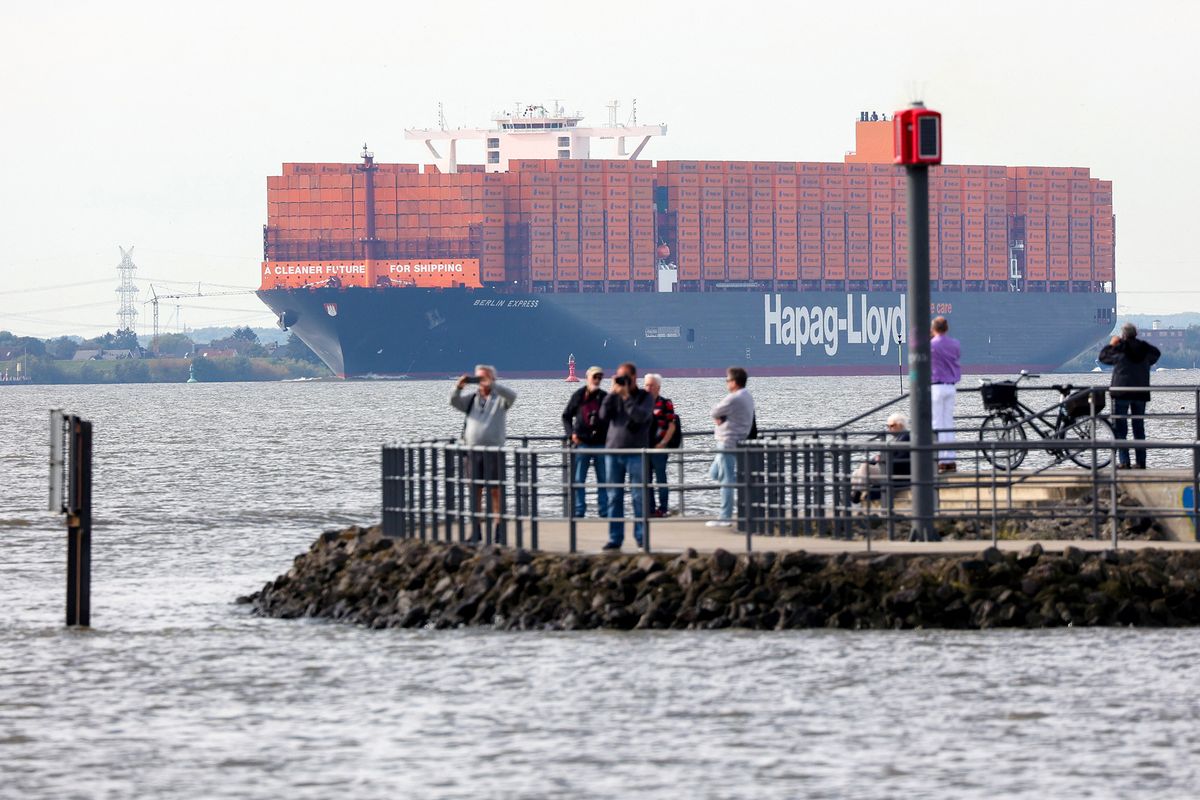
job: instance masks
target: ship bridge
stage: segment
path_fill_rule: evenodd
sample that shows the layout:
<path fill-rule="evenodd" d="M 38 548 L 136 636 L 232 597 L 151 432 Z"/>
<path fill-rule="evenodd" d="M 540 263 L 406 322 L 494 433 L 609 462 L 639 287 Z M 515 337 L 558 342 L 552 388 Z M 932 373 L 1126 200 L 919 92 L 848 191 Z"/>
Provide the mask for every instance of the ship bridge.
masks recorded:
<path fill-rule="evenodd" d="M 608 125 L 603 126 L 581 127 L 582 114 L 568 114 L 557 102 L 550 108 L 540 105 L 519 105 L 513 109 L 492 114 L 493 127 L 447 129 L 443 119 L 438 129 L 405 129 L 405 140 L 423 141 L 443 172 L 458 172 L 457 144 L 462 140 L 485 141 L 485 169 L 490 172 L 508 171 L 510 161 L 522 159 L 591 159 L 591 139 L 610 139 L 616 141 L 616 154 L 618 158 L 637 160 L 652 137 L 666 135 L 666 124 L 638 125 L 636 117 L 636 103 L 626 123 L 618 122 L 618 102 L 608 103 L 609 115 Z M 437 147 L 436 142 L 445 143 L 445 156 Z M 630 151 L 628 139 L 637 142 Z"/>

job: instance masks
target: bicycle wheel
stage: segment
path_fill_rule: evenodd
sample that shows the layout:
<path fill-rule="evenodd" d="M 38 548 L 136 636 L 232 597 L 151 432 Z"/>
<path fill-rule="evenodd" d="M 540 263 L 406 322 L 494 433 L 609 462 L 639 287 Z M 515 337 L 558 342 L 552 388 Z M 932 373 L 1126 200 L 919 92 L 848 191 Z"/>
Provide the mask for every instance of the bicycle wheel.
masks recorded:
<path fill-rule="evenodd" d="M 1011 412 L 1002 411 L 993 414 L 984 419 L 980 429 L 979 439 L 982 444 L 981 451 L 984 458 L 996 468 L 1010 470 L 1015 469 L 1025 460 L 1027 450 L 1002 446 L 1012 442 L 1024 442 L 1027 438 L 1023 425 L 1017 424 L 1017 417 Z M 994 448 L 990 445 L 996 443 Z"/>
<path fill-rule="evenodd" d="M 1057 433 L 1057 437 L 1066 441 L 1077 440 L 1088 443 L 1086 447 L 1064 447 L 1065 455 L 1078 465 L 1091 470 L 1094 460 L 1096 469 L 1104 468 L 1111 462 L 1113 441 L 1115 441 L 1115 435 L 1111 424 L 1107 418 L 1099 417 L 1093 419 L 1089 417 L 1082 417 L 1069 423 Z M 1090 444 L 1093 440 L 1093 423 L 1095 427 L 1095 448 Z"/>

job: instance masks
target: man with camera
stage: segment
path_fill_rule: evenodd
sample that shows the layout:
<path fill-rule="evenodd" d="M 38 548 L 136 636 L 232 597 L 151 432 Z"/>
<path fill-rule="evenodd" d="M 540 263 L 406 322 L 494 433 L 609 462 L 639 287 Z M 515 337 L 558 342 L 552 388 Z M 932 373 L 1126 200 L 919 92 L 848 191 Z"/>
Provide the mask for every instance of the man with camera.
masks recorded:
<path fill-rule="evenodd" d="M 573 392 L 562 414 L 564 430 L 572 449 L 574 497 L 574 516 L 580 518 L 586 515 L 586 491 L 585 486 L 589 466 L 594 465 L 598 487 L 597 500 L 600 517 L 608 514 L 608 490 L 604 485 L 607 479 L 606 460 L 602 454 L 588 452 L 602 449 L 605 445 L 608 428 L 608 423 L 600 418 L 600 409 L 607 394 L 601 387 L 604 372 L 599 366 L 591 366 L 586 373 L 586 382 L 584 386 Z"/>
<path fill-rule="evenodd" d="M 464 375 L 459 378 L 450 398 L 451 406 L 465 414 L 462 436 L 462 443 L 470 448 L 465 459 L 464 470 L 466 478 L 471 482 L 471 508 L 473 519 L 471 544 L 480 541 L 480 506 L 484 485 L 490 488 L 490 509 L 497 525 L 497 539 L 502 539 L 498 525 L 503 511 L 504 453 L 498 450 L 492 451 L 477 448 L 500 448 L 505 444 L 507 412 L 516 400 L 516 392 L 496 381 L 496 370 L 492 365 L 476 365 L 474 376 Z M 469 384 L 475 384 L 479 387 L 474 393 L 463 394 L 463 388 Z"/>
<path fill-rule="evenodd" d="M 637 367 L 627 362 L 620 365 L 612 381 L 612 386 L 600 409 L 600 419 L 608 425 L 605 446 L 609 449 L 643 449 L 647 447 L 655 402 L 650 394 L 637 386 Z M 604 545 L 603 550 L 620 550 L 624 536 L 624 485 L 627 475 L 631 486 L 633 512 L 635 517 L 634 536 L 639 547 L 643 542 L 643 474 L 641 453 L 608 454 L 606 461 L 608 483 L 613 486 L 609 490 L 609 541 Z"/>
<path fill-rule="evenodd" d="M 1132 420 L 1133 440 L 1145 440 L 1145 411 L 1151 396 L 1147 388 L 1150 384 L 1150 369 L 1160 358 L 1161 352 L 1157 347 L 1138 338 L 1136 325 L 1125 322 L 1118 337 L 1114 335 L 1100 353 L 1098 359 L 1102 363 L 1113 366 L 1110 392 L 1113 399 L 1113 424 L 1115 437 L 1124 443 Z M 1147 461 L 1146 447 L 1134 447 L 1136 469 L 1145 469 Z M 1129 450 L 1123 447 L 1118 453 L 1118 469 L 1129 469 L 1131 465 Z M 1117 387 L 1136 387 L 1123 389 Z"/>

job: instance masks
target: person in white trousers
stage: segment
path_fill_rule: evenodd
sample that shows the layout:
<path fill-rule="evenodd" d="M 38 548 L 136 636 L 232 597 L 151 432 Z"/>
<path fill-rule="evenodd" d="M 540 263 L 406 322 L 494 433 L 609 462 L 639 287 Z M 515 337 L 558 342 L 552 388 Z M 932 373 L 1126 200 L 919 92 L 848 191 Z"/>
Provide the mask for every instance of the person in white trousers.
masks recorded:
<path fill-rule="evenodd" d="M 939 316 L 933 319 L 931 330 L 931 405 L 932 427 L 936 431 L 938 443 L 954 441 L 956 384 L 961 380 L 961 369 L 960 364 L 961 350 L 959 341 L 949 335 L 949 323 L 945 317 Z M 954 450 L 941 450 L 938 454 L 938 473 L 956 471 L 956 459 Z"/>

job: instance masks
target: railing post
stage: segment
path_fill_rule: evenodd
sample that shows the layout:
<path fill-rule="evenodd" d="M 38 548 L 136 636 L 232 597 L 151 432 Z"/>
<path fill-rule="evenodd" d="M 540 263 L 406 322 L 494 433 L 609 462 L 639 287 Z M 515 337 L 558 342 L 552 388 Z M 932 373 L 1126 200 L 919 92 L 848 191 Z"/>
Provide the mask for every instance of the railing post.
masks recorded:
<path fill-rule="evenodd" d="M 886 518 L 887 537 L 890 542 L 895 539 L 895 517 L 894 508 L 896 487 L 894 470 L 895 464 L 895 450 L 889 448 L 886 467 L 887 475 L 887 494 L 885 499 L 886 507 Z"/>
<path fill-rule="evenodd" d="M 455 485 L 456 473 L 452 449 L 448 447 L 443 447 L 442 452 L 444 463 L 443 469 L 445 506 L 443 516 L 443 520 L 445 531 L 445 541 L 450 543 L 453 539 L 453 513 L 455 509 Z"/>
<path fill-rule="evenodd" d="M 415 490 L 417 498 L 417 521 L 422 541 L 427 540 L 426 511 L 426 490 L 427 478 L 426 445 L 418 445 L 417 460 L 417 469 L 415 477 Z"/>
<path fill-rule="evenodd" d="M 484 477 L 483 482 L 484 508 L 485 512 L 483 521 L 484 531 L 484 541 L 486 545 L 498 544 L 496 537 L 498 533 L 493 524 L 494 516 L 499 511 L 495 507 L 492 489 L 498 477 Z M 487 448 L 482 448 L 484 457 L 491 456 Z"/>
<path fill-rule="evenodd" d="M 1200 541 L 1200 517 L 1197 512 L 1200 507 L 1200 445 L 1192 444 L 1192 502 L 1191 511 L 1194 540 Z M 1198 392 L 1198 400 L 1200 400 L 1200 392 Z M 1200 409 L 1200 402 L 1196 408 Z"/>
<path fill-rule="evenodd" d="M 993 467 L 991 471 L 991 522 L 992 544 L 996 546 L 998 535 L 998 508 L 997 485 L 996 481 L 997 471 L 995 467 L 996 463 L 996 445 L 994 439 L 988 446 L 990 446 L 992 453 L 991 463 Z"/>
<path fill-rule="evenodd" d="M 567 466 L 566 473 L 567 500 L 565 504 L 565 514 L 568 524 L 569 552 L 573 554 L 577 549 L 577 520 L 574 513 L 574 497 L 576 488 L 574 482 L 574 475 L 576 467 L 576 460 L 579 456 L 575 449 L 570 447 L 569 442 L 563 445 L 562 461 Z M 606 509 L 600 509 L 601 518 L 606 513 Z M 597 505 L 599 505 L 599 497 L 597 497 Z"/>
<path fill-rule="evenodd" d="M 850 475 L 849 461 L 851 456 L 847 435 L 842 433 L 839 442 L 835 439 L 831 444 L 831 464 L 833 476 L 832 501 L 834 518 L 835 538 L 849 539 L 852 534 L 848 517 L 849 507 L 848 486 Z"/>
<path fill-rule="evenodd" d="M 1114 450 L 1111 465 L 1110 503 L 1111 525 L 1111 537 L 1112 545 L 1114 550 L 1118 549 L 1119 545 L 1119 538 L 1118 534 L 1119 522 L 1118 497 L 1118 474 L 1117 470 L 1118 462 L 1115 449 Z"/>
<path fill-rule="evenodd" d="M 799 536 L 800 528 L 798 516 L 800 505 L 799 493 L 800 489 L 797 479 L 800 462 L 799 453 L 795 434 L 791 434 L 789 442 L 790 470 L 790 530 L 792 536 Z"/>
<path fill-rule="evenodd" d="M 439 472 L 440 462 L 438 445 L 432 441 L 429 446 L 430 475 L 429 480 L 430 499 L 429 512 L 430 534 L 431 540 L 437 541 L 439 537 L 440 522 L 439 515 Z"/>
<path fill-rule="evenodd" d="M 779 494 L 783 485 L 780 452 L 778 444 L 774 439 L 765 443 L 764 463 L 766 506 L 762 532 L 768 535 L 777 535 L 779 513 L 781 506 L 779 499 Z"/>
<path fill-rule="evenodd" d="M 804 524 L 803 528 L 805 535 L 814 535 L 815 523 L 814 502 L 815 498 L 814 489 L 814 445 L 813 441 L 805 440 L 804 445 Z"/>
<path fill-rule="evenodd" d="M 1192 486 L 1193 490 L 1192 505 L 1192 522 L 1194 538 L 1200 542 L 1200 517 L 1196 514 L 1200 504 L 1200 447 L 1194 444 L 1192 448 Z M 1194 398 L 1195 436 L 1194 442 L 1200 442 L 1200 388 L 1195 391 Z"/>
<path fill-rule="evenodd" d="M 818 438 L 813 444 L 813 478 L 814 514 L 816 521 L 817 536 L 825 536 L 829 530 L 829 522 L 826 516 L 825 496 L 826 492 L 824 470 L 825 472 L 825 449 L 822 441 Z"/>
<path fill-rule="evenodd" d="M 739 492 L 743 498 L 741 506 L 741 520 L 746 537 L 746 551 L 751 553 L 753 529 L 751 520 L 753 516 L 751 506 L 749 456 L 747 445 L 744 441 L 739 446 L 736 452 L 738 464 Z"/>
<path fill-rule="evenodd" d="M 687 493 L 684 487 L 686 480 L 686 474 L 685 470 L 686 458 L 683 447 L 683 442 L 681 441 L 680 448 L 676 451 L 678 455 L 678 479 L 679 489 L 677 495 L 677 499 L 680 518 L 686 515 L 685 497 Z"/>
<path fill-rule="evenodd" d="M 405 461 L 403 490 L 404 494 L 404 507 L 405 529 L 407 536 L 413 536 L 417 534 L 415 503 L 415 483 L 413 477 L 416 473 L 414 452 L 411 446 L 406 445 L 404 452 Z"/>
<path fill-rule="evenodd" d="M 568 518 L 568 508 L 574 505 L 574 495 L 571 487 L 575 466 L 575 450 L 571 446 L 571 440 L 566 438 L 562 450 L 562 465 L 563 479 L 562 484 L 565 488 L 562 499 L 563 505 L 563 516 Z"/>
<path fill-rule="evenodd" d="M 395 506 L 394 487 L 395 483 L 394 466 L 395 456 L 394 449 L 385 445 L 381 449 L 381 511 L 383 530 L 385 536 L 393 537 L 399 534 L 395 521 Z"/>
<path fill-rule="evenodd" d="M 641 485 L 639 490 L 641 494 L 641 519 L 643 539 L 642 544 L 643 550 L 647 553 L 651 552 L 650 541 L 650 519 L 649 514 L 650 500 L 648 492 L 649 482 L 650 460 L 649 451 L 644 447 L 640 452 L 641 468 Z"/>
<path fill-rule="evenodd" d="M 523 548 L 524 544 L 523 518 L 522 513 L 524 508 L 523 499 L 523 472 L 522 468 L 524 447 L 513 452 L 513 470 L 512 493 L 513 513 L 512 517 L 513 527 L 515 531 L 515 544 L 517 548 Z"/>
<path fill-rule="evenodd" d="M 470 507 L 470 500 L 466 478 L 467 471 L 462 446 L 456 443 L 449 448 L 456 463 L 455 500 L 455 519 L 458 529 L 458 541 L 463 542 L 467 539 L 466 531 L 467 517 Z"/>
<path fill-rule="evenodd" d="M 530 508 L 530 515 L 531 519 L 530 526 L 531 548 L 535 550 L 539 549 L 538 527 L 539 523 L 538 518 L 538 451 L 530 451 L 530 483 L 531 487 Z"/>

